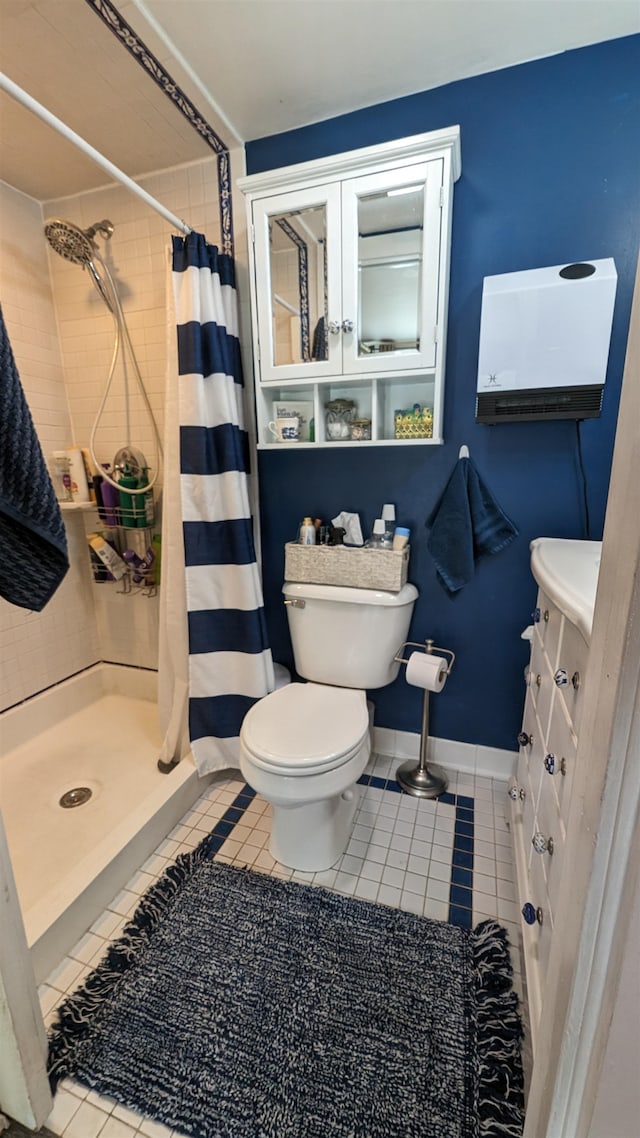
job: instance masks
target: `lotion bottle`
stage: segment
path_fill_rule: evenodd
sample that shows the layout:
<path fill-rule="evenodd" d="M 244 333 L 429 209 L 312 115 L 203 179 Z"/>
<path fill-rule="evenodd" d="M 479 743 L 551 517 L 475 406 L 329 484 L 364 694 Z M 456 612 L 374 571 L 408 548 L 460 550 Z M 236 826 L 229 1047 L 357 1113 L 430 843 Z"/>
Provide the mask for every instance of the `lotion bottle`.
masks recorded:
<path fill-rule="evenodd" d="M 305 545 L 314 545 L 316 542 L 316 529 L 311 518 L 312 517 L 304 517 L 300 528 L 299 543 Z"/>

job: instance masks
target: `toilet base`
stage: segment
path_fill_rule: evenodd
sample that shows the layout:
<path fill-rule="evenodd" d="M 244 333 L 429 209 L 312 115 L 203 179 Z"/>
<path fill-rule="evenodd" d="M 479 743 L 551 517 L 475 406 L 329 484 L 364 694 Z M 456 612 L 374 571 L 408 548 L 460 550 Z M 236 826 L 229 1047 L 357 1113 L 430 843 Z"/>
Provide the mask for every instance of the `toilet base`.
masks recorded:
<path fill-rule="evenodd" d="M 328 869 L 336 863 L 345 851 L 351 834 L 358 797 L 357 788 L 355 784 L 340 795 L 314 802 L 290 806 L 272 805 L 272 825 L 269 849 L 272 856 L 280 863 L 290 868 L 304 872 L 318 872 Z"/>

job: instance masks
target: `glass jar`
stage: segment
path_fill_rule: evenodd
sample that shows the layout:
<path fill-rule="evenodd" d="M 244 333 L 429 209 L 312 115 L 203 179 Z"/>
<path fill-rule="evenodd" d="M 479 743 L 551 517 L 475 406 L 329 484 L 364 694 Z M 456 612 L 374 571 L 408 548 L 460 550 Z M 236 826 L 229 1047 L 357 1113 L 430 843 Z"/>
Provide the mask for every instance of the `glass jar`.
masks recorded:
<path fill-rule="evenodd" d="M 325 403 L 326 417 L 326 435 L 327 441 L 345 441 L 351 437 L 351 425 L 357 409 L 356 403 L 352 400 L 346 399 L 335 399 Z"/>
<path fill-rule="evenodd" d="M 355 418 L 351 424 L 351 439 L 355 441 L 366 441 L 371 440 L 371 420 L 367 418 Z"/>

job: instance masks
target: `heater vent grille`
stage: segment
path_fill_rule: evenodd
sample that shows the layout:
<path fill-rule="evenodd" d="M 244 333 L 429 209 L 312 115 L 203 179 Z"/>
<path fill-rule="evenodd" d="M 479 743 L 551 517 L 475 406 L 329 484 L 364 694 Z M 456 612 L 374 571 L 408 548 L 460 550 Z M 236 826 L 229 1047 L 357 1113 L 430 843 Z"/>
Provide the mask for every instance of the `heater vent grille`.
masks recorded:
<path fill-rule="evenodd" d="M 521 391 L 478 393 L 476 408 L 476 422 L 485 423 L 493 423 L 547 419 L 582 419 L 599 417 L 601 410 L 603 389 L 602 385 L 579 386 L 529 389 Z"/>

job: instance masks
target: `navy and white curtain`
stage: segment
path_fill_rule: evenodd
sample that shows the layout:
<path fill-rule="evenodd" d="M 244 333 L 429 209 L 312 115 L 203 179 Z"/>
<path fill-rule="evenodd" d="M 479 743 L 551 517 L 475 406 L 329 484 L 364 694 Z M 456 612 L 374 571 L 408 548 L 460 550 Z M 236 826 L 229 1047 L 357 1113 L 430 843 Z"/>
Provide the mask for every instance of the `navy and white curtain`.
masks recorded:
<path fill-rule="evenodd" d="M 255 553 L 248 489 L 248 437 L 244 426 L 243 389 L 233 260 L 193 232 L 185 238 L 173 237 L 172 286 L 177 328 L 177 402 L 179 454 L 179 509 L 168 509 L 169 522 L 180 513 L 183 543 L 188 663 L 185 699 L 188 709 L 188 732 L 192 753 L 200 774 L 238 764 L 240 726 L 250 706 L 274 688 L 273 665 L 267 639 L 260 578 Z M 165 488 L 171 484 L 171 447 L 167 448 Z M 163 551 L 176 542 L 176 533 L 165 538 L 166 520 L 163 524 Z M 166 415 L 172 415 L 172 402 L 169 395 Z M 180 582 L 173 581 L 175 593 L 180 592 Z M 171 580 L 167 591 L 171 605 Z"/>

